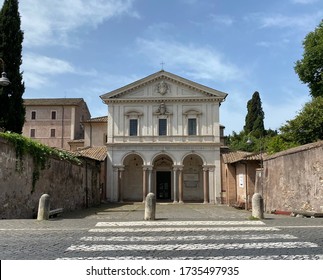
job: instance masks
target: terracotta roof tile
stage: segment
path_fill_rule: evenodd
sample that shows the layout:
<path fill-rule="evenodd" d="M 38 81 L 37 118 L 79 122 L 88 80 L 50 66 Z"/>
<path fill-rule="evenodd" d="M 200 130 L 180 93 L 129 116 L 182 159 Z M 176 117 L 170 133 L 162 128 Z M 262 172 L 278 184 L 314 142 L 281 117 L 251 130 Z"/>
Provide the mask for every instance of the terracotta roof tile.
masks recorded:
<path fill-rule="evenodd" d="M 265 155 L 267 154 L 263 153 L 253 153 L 242 151 L 236 151 L 232 152 L 222 153 L 224 163 L 233 163 L 238 162 L 243 160 L 245 161 L 262 160 Z"/>
<path fill-rule="evenodd" d="M 47 99 L 45 98 L 42 98 L 38 99 L 24 99 L 24 105 L 27 106 L 52 106 L 54 105 L 59 106 L 63 105 L 68 106 L 77 106 L 82 102 L 84 102 L 83 98 L 51 98 Z"/>
<path fill-rule="evenodd" d="M 104 161 L 106 159 L 107 155 L 107 147 L 103 146 L 98 146 L 100 147 L 88 147 L 77 150 L 76 153 L 80 156 L 89 158 L 100 161 Z"/>
<path fill-rule="evenodd" d="M 107 122 L 108 120 L 108 116 L 102 116 L 100 117 L 92 118 L 88 120 L 84 121 L 83 122 L 83 123 L 98 122 Z"/>

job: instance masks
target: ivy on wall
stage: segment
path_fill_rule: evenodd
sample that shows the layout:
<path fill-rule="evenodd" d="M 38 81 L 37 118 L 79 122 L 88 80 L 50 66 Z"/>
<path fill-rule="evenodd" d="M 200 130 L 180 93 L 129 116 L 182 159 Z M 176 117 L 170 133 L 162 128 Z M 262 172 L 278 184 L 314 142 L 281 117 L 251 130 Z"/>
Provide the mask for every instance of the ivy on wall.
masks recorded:
<path fill-rule="evenodd" d="M 22 172 L 23 168 L 23 160 L 24 156 L 28 154 L 33 158 L 34 168 L 32 176 L 32 188 L 31 193 L 33 193 L 35 189 L 36 183 L 39 179 L 40 175 L 40 171 L 45 169 L 46 167 L 49 168 L 48 162 L 49 158 L 53 157 L 61 160 L 65 160 L 79 165 L 83 162 L 71 153 L 66 151 L 55 149 L 25 137 L 20 134 L 8 132 L 0 132 L 0 137 L 4 138 L 14 146 L 16 153 L 17 162 L 16 163 L 16 172 Z"/>

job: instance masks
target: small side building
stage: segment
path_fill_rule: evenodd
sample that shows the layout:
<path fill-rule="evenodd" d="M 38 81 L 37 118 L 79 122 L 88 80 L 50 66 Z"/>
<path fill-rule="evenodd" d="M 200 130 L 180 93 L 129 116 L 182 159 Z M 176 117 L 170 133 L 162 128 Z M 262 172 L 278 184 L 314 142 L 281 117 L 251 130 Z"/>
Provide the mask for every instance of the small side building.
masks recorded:
<path fill-rule="evenodd" d="M 241 151 L 231 151 L 227 149 L 221 149 L 221 169 L 222 191 L 223 204 L 234 206 L 247 209 L 251 208 L 251 204 L 252 196 L 255 192 L 256 177 L 256 173 L 262 165 L 263 154 L 255 154 L 247 152 Z"/>

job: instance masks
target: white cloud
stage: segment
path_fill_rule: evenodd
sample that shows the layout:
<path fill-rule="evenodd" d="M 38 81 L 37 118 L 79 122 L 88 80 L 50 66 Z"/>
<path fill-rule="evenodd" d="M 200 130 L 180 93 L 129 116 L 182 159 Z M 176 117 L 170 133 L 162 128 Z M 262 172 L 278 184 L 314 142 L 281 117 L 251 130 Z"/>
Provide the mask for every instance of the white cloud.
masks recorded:
<path fill-rule="evenodd" d="M 42 56 L 31 53 L 25 53 L 22 67 L 24 71 L 24 78 L 28 87 L 33 88 L 40 88 L 44 85 L 50 83 L 50 78 L 55 75 L 70 73 L 75 73 L 74 67 L 69 63 L 63 60 L 58 59 L 45 56 Z"/>
<path fill-rule="evenodd" d="M 274 41 L 260 41 L 256 43 L 257 46 L 267 48 L 278 47 L 282 47 L 290 43 L 290 40 L 286 38 L 283 39 Z"/>
<path fill-rule="evenodd" d="M 245 20 L 257 23 L 260 28 L 287 28 L 295 30 L 300 30 L 308 32 L 312 30 L 319 24 L 321 20 L 323 15 L 323 11 L 318 10 L 315 14 L 306 14 L 295 16 L 289 16 L 281 14 L 273 14 L 269 15 L 262 13 L 255 13 L 244 17 Z"/>
<path fill-rule="evenodd" d="M 25 34 L 24 43 L 27 46 L 58 45 L 68 45 L 72 44 L 69 38 L 71 33 L 81 28 L 86 28 L 90 27 L 94 28 L 101 23 L 113 17 L 125 14 L 138 17 L 138 16 L 132 9 L 133 0 L 69 0 L 62 1 L 44 0 L 23 0 L 20 4 L 22 23 L 22 28 Z"/>
<path fill-rule="evenodd" d="M 202 47 L 175 42 L 156 40 L 151 41 L 144 39 L 138 39 L 137 44 L 141 53 L 148 57 L 154 65 L 159 65 L 161 61 L 165 61 L 165 68 L 172 68 L 178 72 L 179 71 L 192 78 L 196 80 L 202 79 L 205 80 L 216 80 L 221 81 L 238 80 L 242 78 L 242 71 L 239 70 L 237 66 L 227 61 L 224 56 L 213 49 L 209 47 Z"/>
<path fill-rule="evenodd" d="M 318 0 L 291 0 L 292 3 L 301 4 L 312 4 L 316 2 L 318 2 Z"/>
<path fill-rule="evenodd" d="M 226 15 L 211 15 L 212 21 L 216 24 L 218 24 L 222 26 L 224 25 L 226 26 L 230 26 L 234 23 L 234 19 L 230 16 Z"/>

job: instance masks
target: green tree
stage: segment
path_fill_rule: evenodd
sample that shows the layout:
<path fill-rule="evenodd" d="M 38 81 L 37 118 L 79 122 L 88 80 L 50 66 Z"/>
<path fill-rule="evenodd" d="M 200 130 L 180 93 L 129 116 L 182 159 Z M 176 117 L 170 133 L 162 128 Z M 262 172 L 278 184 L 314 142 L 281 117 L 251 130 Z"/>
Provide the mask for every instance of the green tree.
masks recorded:
<path fill-rule="evenodd" d="M 247 103 L 247 114 L 245 120 L 245 125 L 243 130 L 238 133 L 233 132 L 233 134 L 228 136 L 228 146 L 233 150 L 239 150 L 251 152 L 265 152 L 267 149 L 267 145 L 272 137 L 277 136 L 277 131 L 271 129 L 265 130 L 264 125 L 264 114 L 260 97 L 259 92 L 255 91 L 251 99 Z"/>
<path fill-rule="evenodd" d="M 248 102 L 247 105 L 247 114 L 245 120 L 244 133 L 252 135 L 256 137 L 262 137 L 265 135 L 264 120 L 264 112 L 262 108 L 262 105 L 260 97 L 259 92 L 256 91 Z"/>
<path fill-rule="evenodd" d="M 318 97 L 307 103 L 299 113 L 294 119 L 288 121 L 285 125 L 281 127 L 281 134 L 285 141 L 291 143 L 293 142 L 301 145 L 317 141 L 323 139 L 323 95 L 322 97 Z"/>
<path fill-rule="evenodd" d="M 22 76 L 22 72 L 19 70 L 22 63 L 22 51 L 23 33 L 21 30 L 21 22 L 18 8 L 19 4 L 19 0 L 5 0 L 2 8 L 0 12 L 0 56 L 5 62 L 7 76 L 11 82 L 9 86 L 0 88 L 0 126 L 6 130 L 18 133 L 21 133 L 25 118 L 25 110 L 22 96 L 25 89 Z"/>
<path fill-rule="evenodd" d="M 302 59 L 297 61 L 294 68 L 300 79 L 304 83 L 308 85 L 312 97 L 323 96 L 323 19 L 316 29 L 308 34 L 303 42 L 304 51 Z"/>
<path fill-rule="evenodd" d="M 287 141 L 282 134 L 279 134 L 268 138 L 266 149 L 267 153 L 270 154 L 276 153 L 281 151 L 289 149 L 294 147 L 299 146 L 297 143 L 291 141 Z"/>

